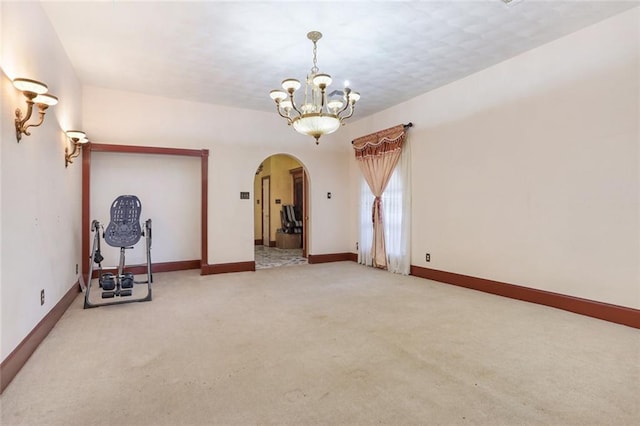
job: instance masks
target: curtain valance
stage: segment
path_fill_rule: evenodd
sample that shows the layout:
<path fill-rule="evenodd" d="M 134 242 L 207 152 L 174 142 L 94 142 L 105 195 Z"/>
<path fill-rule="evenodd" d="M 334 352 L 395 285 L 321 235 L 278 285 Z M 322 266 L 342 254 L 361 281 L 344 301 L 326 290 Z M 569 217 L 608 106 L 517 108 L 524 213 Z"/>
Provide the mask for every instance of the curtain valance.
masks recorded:
<path fill-rule="evenodd" d="M 396 126 L 358 138 L 353 141 L 353 147 L 355 151 L 356 158 L 383 155 L 397 150 L 401 150 L 406 135 L 405 126 L 401 124 Z"/>

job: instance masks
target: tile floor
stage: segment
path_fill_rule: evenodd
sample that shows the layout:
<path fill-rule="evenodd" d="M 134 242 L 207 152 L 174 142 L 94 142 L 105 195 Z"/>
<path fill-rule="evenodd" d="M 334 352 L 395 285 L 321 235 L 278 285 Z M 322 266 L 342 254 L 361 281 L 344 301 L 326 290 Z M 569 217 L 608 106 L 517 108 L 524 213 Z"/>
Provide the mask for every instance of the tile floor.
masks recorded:
<path fill-rule="evenodd" d="M 302 249 L 281 249 L 273 247 L 268 247 L 261 245 L 255 245 L 255 256 L 256 270 L 284 266 L 299 265 L 308 263 L 306 258 L 302 257 Z"/>

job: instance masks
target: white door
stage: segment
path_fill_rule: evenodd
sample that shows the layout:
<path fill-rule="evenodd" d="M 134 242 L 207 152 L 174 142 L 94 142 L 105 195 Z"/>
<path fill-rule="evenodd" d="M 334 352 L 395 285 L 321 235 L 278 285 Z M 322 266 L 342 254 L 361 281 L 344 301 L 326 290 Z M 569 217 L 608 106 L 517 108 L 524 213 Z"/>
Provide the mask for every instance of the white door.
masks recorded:
<path fill-rule="evenodd" d="M 262 179 L 262 226 L 263 246 L 269 246 L 270 242 L 270 179 L 267 177 Z"/>

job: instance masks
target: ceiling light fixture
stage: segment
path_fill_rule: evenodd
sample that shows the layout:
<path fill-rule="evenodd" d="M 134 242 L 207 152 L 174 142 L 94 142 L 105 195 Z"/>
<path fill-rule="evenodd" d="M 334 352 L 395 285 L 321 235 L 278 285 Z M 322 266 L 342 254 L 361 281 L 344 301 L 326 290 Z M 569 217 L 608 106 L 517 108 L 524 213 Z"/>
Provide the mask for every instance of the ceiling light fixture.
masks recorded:
<path fill-rule="evenodd" d="M 76 130 L 70 130 L 65 132 L 67 136 L 71 141 L 73 145 L 73 149 L 70 153 L 68 147 L 65 147 L 65 168 L 68 167 L 68 164 L 72 163 L 74 158 L 78 157 L 81 151 L 81 146 L 89 142 L 84 132 Z"/>
<path fill-rule="evenodd" d="M 335 132 L 340 126 L 344 120 L 349 118 L 353 115 L 355 104 L 360 98 L 360 94 L 352 91 L 346 86 L 340 96 L 328 99 L 326 89 L 332 83 L 331 75 L 320 73 L 317 64 L 317 42 L 323 35 L 317 31 L 312 31 L 307 34 L 307 38 L 313 42 L 313 66 L 307 77 L 304 95 L 304 103 L 300 106 L 296 105 L 294 98 L 294 92 L 301 87 L 300 81 L 292 78 L 285 79 L 282 83 L 283 90 L 271 90 L 270 97 L 275 101 L 278 114 L 287 120 L 288 124 L 293 126 L 295 130 L 300 133 L 314 137 L 317 145 L 322 135 Z"/>
<path fill-rule="evenodd" d="M 46 93 L 48 89 L 47 85 L 38 81 L 24 78 L 17 78 L 13 80 L 14 87 L 22 92 L 26 98 L 27 110 L 24 116 L 19 107 L 15 112 L 15 125 L 17 142 L 19 143 L 23 134 L 30 136 L 29 127 L 39 127 L 43 122 L 47 107 L 58 104 L 58 97 Z M 40 118 L 37 123 L 27 124 L 32 115 L 34 103 L 38 107 Z"/>

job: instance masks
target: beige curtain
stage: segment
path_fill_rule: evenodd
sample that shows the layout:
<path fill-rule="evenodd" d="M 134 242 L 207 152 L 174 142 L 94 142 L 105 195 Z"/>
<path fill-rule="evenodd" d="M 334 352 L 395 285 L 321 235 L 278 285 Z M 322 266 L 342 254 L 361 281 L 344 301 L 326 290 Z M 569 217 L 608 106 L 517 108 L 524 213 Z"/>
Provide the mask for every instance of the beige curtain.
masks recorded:
<path fill-rule="evenodd" d="M 388 129 L 355 139 L 353 143 L 356 158 L 365 179 L 371 191 L 375 197 L 372 212 L 373 235 L 372 252 L 373 266 L 383 269 L 387 269 L 387 265 L 382 208 L 382 195 L 399 160 L 405 138 L 405 129 L 402 124 Z"/>

